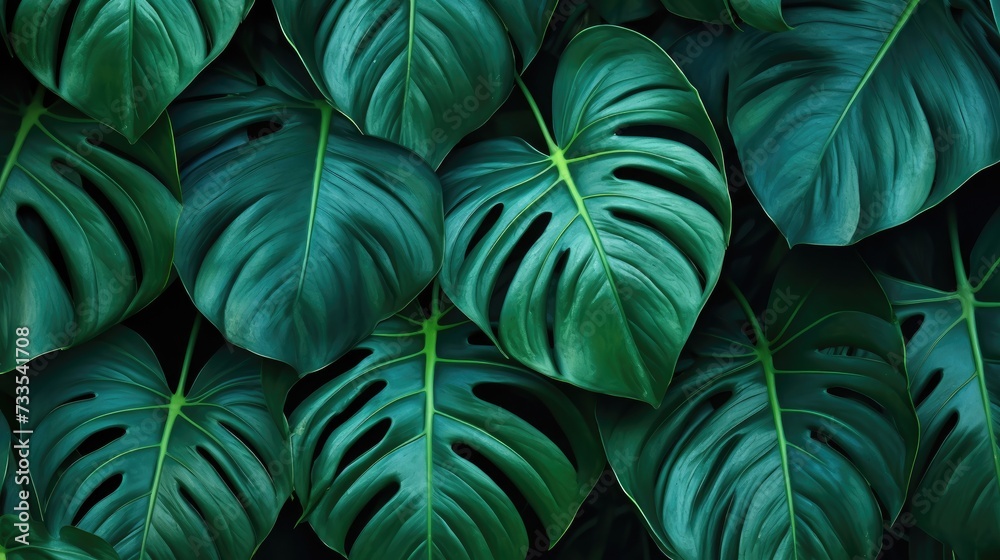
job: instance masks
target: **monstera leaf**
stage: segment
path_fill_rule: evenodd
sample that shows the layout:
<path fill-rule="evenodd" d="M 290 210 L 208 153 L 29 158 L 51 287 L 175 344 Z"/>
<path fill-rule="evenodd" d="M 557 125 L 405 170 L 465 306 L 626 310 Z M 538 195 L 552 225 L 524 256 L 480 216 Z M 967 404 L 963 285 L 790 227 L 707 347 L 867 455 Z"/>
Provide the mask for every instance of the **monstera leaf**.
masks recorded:
<path fill-rule="evenodd" d="M 83 0 L 75 2 L 43 0 L 12 0 L 14 9 L 9 40 L 18 56 L 40 82 L 79 109 L 116 130 L 134 143 L 152 126 L 170 102 L 224 49 L 254 0 L 137 0 L 126 2 Z"/>
<path fill-rule="evenodd" d="M 726 23 L 734 23 L 736 15 L 750 25 L 763 30 L 774 31 L 784 31 L 790 28 L 782 16 L 782 0 L 661 0 L 668 10 L 683 17 L 709 22 Z"/>
<path fill-rule="evenodd" d="M 549 145 L 547 156 L 516 137 L 484 142 L 457 154 L 443 172 L 448 236 L 441 284 L 456 304 L 486 332 L 498 320 L 500 348 L 543 374 L 595 391 L 657 403 L 662 397 L 679 352 L 718 277 L 729 232 L 731 211 L 718 140 L 695 90 L 667 55 L 654 43 L 633 31 L 611 26 L 596 26 L 581 32 L 566 49 L 555 77 L 553 139 L 534 102 L 530 101 Z"/>
<path fill-rule="evenodd" d="M 291 469 L 287 443 L 268 410 L 262 388 L 260 359 L 247 353 L 223 349 L 211 358 L 188 389 L 187 379 L 198 329 L 196 324 L 176 389 L 170 388 L 150 347 L 135 333 L 121 326 L 84 346 L 73 349 L 32 382 L 32 419 L 35 426 L 31 444 L 32 476 L 35 491 L 44 507 L 41 513 L 49 529 L 71 524 L 108 540 L 123 558 L 166 560 L 250 558 L 272 526 L 291 489 Z"/>
<path fill-rule="evenodd" d="M 884 522 L 889 525 L 902 508 L 918 441 L 918 426 L 903 371 L 893 365 L 903 363 L 903 341 L 888 304 L 874 277 L 859 261 L 822 254 L 794 255 L 778 273 L 767 307 L 756 311 L 734 287 L 736 299 L 706 314 L 689 347 L 694 359 L 679 373 L 658 411 L 642 405 L 602 407 L 598 420 L 611 463 L 623 487 L 639 507 L 666 554 L 675 559 L 731 558 L 808 559 L 874 558 L 879 550 Z"/>
<path fill-rule="evenodd" d="M 1000 91 L 996 80 L 1000 73 L 999 35 L 985 0 L 958 0 L 951 2 L 908 0 L 854 0 L 820 5 L 810 0 L 784 1 L 784 14 L 795 30 L 777 35 L 750 30 L 735 39 L 730 80 L 729 122 L 753 192 L 791 244 L 844 245 L 902 223 L 943 200 L 979 170 L 1000 160 Z"/>
<path fill-rule="evenodd" d="M 355 122 L 365 133 L 388 139 L 412 150 L 436 167 L 462 138 L 485 123 L 508 97 L 516 70 L 509 29 L 526 65 L 537 53 L 557 0 L 425 0 L 406 2 L 391 0 L 273 0 L 283 29 L 301 56 L 311 75 L 331 102 Z"/>
<path fill-rule="evenodd" d="M 0 333 L 0 373 L 15 368 L 14 333 L 16 329 L 29 326 L 32 357 L 77 344 L 99 334 L 152 301 L 165 287 L 169 276 L 180 197 L 170 124 L 164 116 L 139 143 L 131 145 L 119 135 L 50 96 L 21 70 L 6 62 L 5 93 L 0 99 L 0 153 L 4 154 L 0 171 Z"/>
<path fill-rule="evenodd" d="M 636 20 L 647 17 L 662 9 L 661 3 L 657 0 L 589 0 L 588 4 L 594 8 L 602 17 L 610 23 L 617 24 Z"/>
<path fill-rule="evenodd" d="M 967 267 L 959 243 L 955 214 L 951 214 L 951 255 L 938 255 L 934 260 L 937 267 L 953 266 L 956 290 L 943 290 L 887 276 L 880 278 L 901 322 L 919 325 L 907 346 L 907 363 L 911 380 L 910 385 L 922 427 L 922 442 L 915 472 L 912 509 L 919 527 L 955 550 L 959 558 L 994 558 L 1000 555 L 1000 535 L 995 531 L 1000 522 L 1000 335 L 1000 213 L 996 214 L 981 234 Z"/>
<path fill-rule="evenodd" d="M 365 136 L 324 101 L 303 101 L 269 85 L 258 86 L 255 73 L 227 64 L 205 74 L 172 110 L 177 128 L 185 202 L 178 233 L 176 264 L 181 278 L 199 309 L 234 343 L 263 356 L 287 362 L 301 372 L 316 371 L 338 358 L 371 332 L 377 323 L 403 307 L 431 282 L 441 263 L 443 240 L 443 212 L 440 185 L 432 170 L 412 154 L 387 142 Z"/>
<path fill-rule="evenodd" d="M 119 560 L 119 555 L 107 542 L 86 532 L 71 526 L 62 527 L 57 537 L 50 534 L 42 523 L 28 522 L 27 545 L 14 539 L 24 534 L 17 526 L 19 522 L 13 514 L 0 517 L 0 558 L 7 560 Z"/>
<path fill-rule="evenodd" d="M 515 502 L 525 500 L 544 526 L 545 536 L 554 541 L 563 534 L 605 466 L 591 409 L 583 405 L 588 399 L 508 361 L 473 324 L 450 306 L 442 306 L 436 294 L 427 313 L 415 308 L 382 324 L 372 337 L 360 344 L 354 366 L 309 395 L 290 416 L 296 488 L 309 521 L 325 544 L 353 559 L 389 560 L 415 558 L 486 558 L 521 560 L 537 541 L 536 534 L 529 535 Z"/>

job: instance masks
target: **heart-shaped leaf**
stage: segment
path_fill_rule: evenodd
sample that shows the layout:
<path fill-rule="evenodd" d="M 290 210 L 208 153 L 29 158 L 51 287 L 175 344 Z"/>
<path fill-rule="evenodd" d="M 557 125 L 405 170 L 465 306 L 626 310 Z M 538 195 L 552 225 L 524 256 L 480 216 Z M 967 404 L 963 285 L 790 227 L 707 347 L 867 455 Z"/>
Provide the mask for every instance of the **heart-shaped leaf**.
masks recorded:
<path fill-rule="evenodd" d="M 944 290 L 884 275 L 880 278 L 901 322 L 917 327 L 906 347 L 911 390 L 922 426 L 921 445 L 915 472 L 911 511 L 922 529 L 955 550 L 959 558 L 994 558 L 1000 555 L 1000 474 L 1000 211 L 984 229 L 971 254 L 969 265 L 964 262 L 954 212 L 950 217 L 951 254 L 923 256 L 940 268 L 951 267 L 955 276 L 955 289 Z"/>
<path fill-rule="evenodd" d="M 109 2 L 105 0 L 52 1 L 48 0 L 12 0 L 15 5 L 9 40 L 18 56 L 41 83 L 84 112 L 118 131 L 132 142 L 136 141 L 153 125 L 170 102 L 225 48 L 254 0 L 137 0 Z"/>
<path fill-rule="evenodd" d="M 43 524 L 36 522 L 27 523 L 27 531 L 22 531 L 16 515 L 10 514 L 0 517 L 0 557 L 9 560 L 119 560 L 119 555 L 106 541 L 72 526 L 63 527 L 57 536 L 51 535 Z"/>
<path fill-rule="evenodd" d="M 379 322 L 405 306 L 430 283 L 440 266 L 443 241 L 443 212 L 440 185 L 432 170 L 416 156 L 385 141 L 365 136 L 324 101 L 302 101 L 268 85 L 258 86 L 254 73 L 231 64 L 208 71 L 172 110 L 177 128 L 185 202 L 178 233 L 176 267 L 196 306 L 234 343 L 263 356 L 283 361 L 304 373 L 325 367 L 369 334 Z"/>
<path fill-rule="evenodd" d="M 534 102 L 530 102 L 549 143 L 547 156 L 518 138 L 485 141 L 457 154 L 443 172 L 448 236 L 441 285 L 458 306 L 486 332 L 499 320 L 499 346 L 519 361 L 544 374 L 594 391 L 659 403 L 668 384 L 678 354 L 719 275 L 729 231 L 731 210 L 717 137 L 696 91 L 661 48 L 641 35 L 619 27 L 599 26 L 582 31 L 567 48 L 558 68 L 553 99 L 554 139 Z"/>
<path fill-rule="evenodd" d="M 319 87 L 331 102 L 355 122 L 365 133 L 388 139 L 412 150 L 436 167 L 464 136 L 483 125 L 509 95 L 516 70 L 509 30 L 526 66 L 537 53 L 557 0 L 426 0 L 403 2 L 392 0 L 274 0 L 281 25 Z"/>
<path fill-rule="evenodd" d="M 87 341 L 145 306 L 163 291 L 169 279 L 180 196 L 170 123 L 165 116 L 137 144 L 129 144 L 123 137 L 49 95 L 12 62 L 5 63 L 5 95 L 0 98 L 0 174 L 0 333 L 0 373 L 15 368 L 14 332 L 17 328 L 30 327 L 31 357 Z"/>
<path fill-rule="evenodd" d="M 441 306 L 436 294 L 427 314 L 415 308 L 382 324 L 353 354 L 350 368 L 309 395 L 290 416 L 296 487 L 308 521 L 327 545 L 355 560 L 387 560 L 417 558 L 484 558 L 522 560 L 538 539 L 528 532 L 516 504 L 526 502 L 544 526 L 541 540 L 559 540 L 606 465 L 597 436 L 590 400 L 508 361 L 471 322 L 449 306 Z"/>
<path fill-rule="evenodd" d="M 198 329 L 196 324 L 176 389 L 170 389 L 152 349 L 135 333 L 121 326 L 66 354 L 32 382 L 32 480 L 46 525 L 52 530 L 71 524 L 109 541 L 123 558 L 166 560 L 202 557 L 217 560 L 249 558 L 270 530 L 292 488 L 289 446 L 268 410 L 261 382 L 261 359 L 244 352 L 222 349 L 210 359 L 189 389 L 187 379 Z"/>
<path fill-rule="evenodd" d="M 736 38 L 731 66 L 729 110 L 731 129 L 752 190 L 791 244 L 845 245 L 904 222 L 941 201 L 981 169 L 1000 160 L 1000 89 L 995 78 L 1000 74 L 1000 37 L 985 0 L 958 0 L 951 2 L 911 0 L 846 0 L 831 6 L 808 0 L 785 1 L 784 14 L 795 30 L 777 34 L 749 30 Z"/>
<path fill-rule="evenodd" d="M 598 420 L 610 461 L 623 487 L 638 505 L 665 554 L 676 559 L 732 558 L 811 559 L 874 558 L 880 549 L 883 525 L 889 526 L 902 508 L 917 446 L 918 425 L 902 368 L 904 345 L 888 304 L 874 277 L 859 260 L 822 253 L 802 255 L 794 255 L 778 273 L 766 309 L 756 312 L 734 285 L 735 299 L 706 313 L 688 348 L 694 359 L 680 371 L 658 411 L 642 405 L 612 405 L 601 409 Z"/>

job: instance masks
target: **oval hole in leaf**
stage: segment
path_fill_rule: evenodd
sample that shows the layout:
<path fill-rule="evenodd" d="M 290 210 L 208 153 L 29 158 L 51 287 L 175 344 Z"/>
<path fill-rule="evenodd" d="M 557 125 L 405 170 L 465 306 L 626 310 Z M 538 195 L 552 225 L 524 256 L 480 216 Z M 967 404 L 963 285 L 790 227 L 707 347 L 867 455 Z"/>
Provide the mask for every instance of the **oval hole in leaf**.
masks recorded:
<path fill-rule="evenodd" d="M 574 470 L 578 470 L 578 463 L 569 438 L 550 410 L 538 397 L 531 393 L 506 384 L 494 383 L 482 383 L 473 387 L 474 396 L 485 402 L 495 405 L 522 419 L 538 430 L 557 446 L 572 465 Z"/>
<path fill-rule="evenodd" d="M 356 414 L 369 402 L 383 390 L 387 386 L 387 382 L 383 380 L 377 380 L 369 385 L 354 398 L 349 406 L 329 420 L 317 440 L 312 460 L 315 464 L 333 433 L 350 418 Z"/>
<path fill-rule="evenodd" d="M 349 527 L 345 540 L 345 550 L 349 556 L 353 547 L 361 533 L 371 522 L 375 515 L 389 503 L 399 491 L 401 487 L 399 481 L 393 481 L 377 493 L 371 499 L 361 510 Z"/>

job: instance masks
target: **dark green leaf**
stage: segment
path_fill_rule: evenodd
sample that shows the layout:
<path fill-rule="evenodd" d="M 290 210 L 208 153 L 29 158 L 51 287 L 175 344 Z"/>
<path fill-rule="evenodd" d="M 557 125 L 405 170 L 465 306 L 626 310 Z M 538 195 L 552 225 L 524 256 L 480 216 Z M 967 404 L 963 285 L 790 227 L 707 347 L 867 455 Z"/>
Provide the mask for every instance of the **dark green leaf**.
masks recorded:
<path fill-rule="evenodd" d="M 952 547 L 961 559 L 988 559 L 1000 556 L 1000 417 L 1000 241 L 1000 213 L 996 214 L 986 227 L 972 250 L 970 262 L 966 264 L 959 244 L 956 215 L 951 215 L 951 254 L 924 254 L 938 268 L 952 267 L 956 281 L 954 290 L 942 290 L 885 275 L 880 278 L 901 322 L 918 326 L 906 347 L 911 390 L 923 430 L 910 506 L 921 529 Z"/>
<path fill-rule="evenodd" d="M 19 327 L 30 327 L 30 355 L 34 357 L 88 340 L 145 306 L 163 291 L 169 279 L 180 196 L 170 123 L 165 116 L 136 144 L 130 144 L 121 136 L 59 101 L 48 98 L 44 89 L 8 62 L 4 90 L 0 97 L 0 153 L 4 154 L 0 171 L 0 334 L 0 373 L 15 368 L 14 332 Z"/>
<path fill-rule="evenodd" d="M 19 0 L 11 25 L 10 42 L 18 56 L 41 83 L 84 112 L 120 132 L 133 143 L 153 125 L 170 102 L 225 48 L 254 0 L 136 0 L 111 2 L 95 0 L 62 1 L 40 0 Z"/>
<path fill-rule="evenodd" d="M 531 101 L 549 147 L 546 155 L 516 137 L 483 142 L 457 154 L 442 176 L 447 210 L 446 258 L 441 285 L 463 311 L 487 332 L 499 320 L 499 346 L 524 364 L 547 375 L 595 391 L 658 403 L 669 381 L 678 354 L 718 277 L 729 232 L 731 211 L 717 137 L 697 93 L 670 58 L 654 43 L 633 31 L 611 26 L 595 26 L 580 33 L 565 51 L 554 82 L 554 138 Z"/>
<path fill-rule="evenodd" d="M 729 121 L 751 188 L 791 244 L 845 245 L 904 222 L 945 199 L 977 171 L 1000 160 L 1000 55 L 997 50 L 1000 37 L 985 0 L 953 1 L 953 11 L 941 0 L 846 0 L 829 5 L 807 0 L 785 1 L 784 12 L 794 31 L 776 34 L 750 30 L 738 35 L 731 64 Z"/>
<path fill-rule="evenodd" d="M 124 558 L 161 560 L 201 558 L 220 560 L 250 558 L 271 528 L 291 489 L 291 458 L 286 441 L 269 412 L 261 384 L 261 359 L 241 351 L 221 350 L 206 364 L 189 389 L 186 385 L 197 327 L 193 333 L 176 390 L 169 387 L 155 355 L 142 338 L 122 326 L 65 354 L 32 383 L 32 420 L 36 423 L 31 446 L 33 487 L 44 507 L 41 513 L 50 530 L 72 523 L 109 541 Z M 100 500 L 90 503 L 98 489 Z"/>
<path fill-rule="evenodd" d="M 385 141 L 365 136 L 324 101 L 301 101 L 271 86 L 258 86 L 254 74 L 227 65 L 208 72 L 172 110 L 178 128 L 178 145 L 186 201 L 178 233 L 176 265 L 181 278 L 199 309 L 234 343 L 261 355 L 288 363 L 301 372 L 315 371 L 329 364 L 370 333 L 377 323 L 408 304 L 434 277 L 442 259 L 443 215 L 440 185 L 432 170 L 414 155 Z"/>
<path fill-rule="evenodd" d="M 441 308 L 436 295 L 427 317 L 417 307 L 380 325 L 375 334 L 358 347 L 364 359 L 308 396 L 291 416 L 296 491 L 303 503 L 305 515 L 325 543 L 353 559 L 468 558 L 523 560 L 537 535 L 529 535 L 515 503 L 525 500 L 543 524 L 546 537 L 555 541 L 562 535 L 605 466 L 589 399 L 506 360 L 472 323 L 450 306 Z M 356 541 L 346 542 L 353 529 Z"/>
<path fill-rule="evenodd" d="M 856 259 L 828 253 L 799 254 L 778 271 L 766 310 L 753 310 L 741 294 L 705 315 L 688 348 L 694 360 L 680 371 L 658 411 L 642 405 L 612 405 L 600 410 L 599 423 L 611 464 L 625 489 L 640 508 L 665 553 L 678 560 L 716 558 L 819 559 L 873 559 L 879 550 L 883 524 L 891 524 L 902 508 L 917 446 L 918 425 L 902 370 L 903 341 L 888 304 L 873 275 Z"/>
<path fill-rule="evenodd" d="M 412 150 L 436 167 L 460 139 L 486 122 L 508 96 L 516 70 L 508 28 L 527 65 L 538 51 L 556 0 L 428 0 L 404 2 L 393 0 L 340 0 L 335 2 L 308 0 L 273 0 L 283 29 L 301 56 L 313 78 L 330 101 L 356 123 L 365 133 L 388 139 Z"/>

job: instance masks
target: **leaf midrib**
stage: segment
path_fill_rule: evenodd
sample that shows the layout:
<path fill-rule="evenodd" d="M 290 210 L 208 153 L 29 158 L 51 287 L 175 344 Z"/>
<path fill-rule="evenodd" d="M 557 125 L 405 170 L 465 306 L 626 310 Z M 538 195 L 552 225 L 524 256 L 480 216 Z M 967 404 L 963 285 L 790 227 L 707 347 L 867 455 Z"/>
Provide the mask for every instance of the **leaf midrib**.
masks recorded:
<path fill-rule="evenodd" d="M 787 450 L 789 443 L 785 437 L 783 423 L 781 415 L 782 409 L 778 400 L 775 375 L 776 371 L 773 361 L 773 353 L 769 343 L 748 301 L 735 284 L 730 281 L 729 285 L 754 332 L 757 341 L 756 346 L 756 354 L 765 377 L 768 396 L 768 401 L 776 431 L 776 435 L 783 474 L 784 488 L 790 523 L 791 541 L 794 559 L 798 558 L 797 532 L 793 493 L 791 487 L 790 467 Z"/>
<path fill-rule="evenodd" d="M 922 0 L 909 0 L 908 4 L 900 14 L 899 18 L 885 39 L 856 86 L 840 114 L 837 121 L 831 129 L 819 153 L 820 159 L 824 157 L 830 145 L 839 131 L 841 125 L 852 109 L 856 100 L 871 78 L 890 49 L 895 43 L 896 39 L 919 5 Z M 814 178 L 819 171 L 820 167 L 818 164 L 814 169 Z"/>
<path fill-rule="evenodd" d="M 555 141 L 552 136 L 537 104 L 526 85 L 519 76 L 515 76 L 516 82 L 523 93 L 546 142 L 550 153 L 549 158 L 558 171 L 560 180 L 567 188 L 576 205 L 579 217 L 583 220 L 588 230 L 600 260 L 614 300 L 618 314 L 624 327 L 624 333 L 629 344 L 629 354 L 634 356 L 636 343 L 618 290 L 617 285 L 603 242 L 586 206 L 585 199 L 581 194 L 569 169 L 569 161 L 566 157 L 565 152 Z M 646 397 L 652 388 L 644 377 L 635 379 L 643 383 L 642 392 Z M 637 355 L 640 365 L 645 370 L 647 364 Z"/>
<path fill-rule="evenodd" d="M 174 424 L 182 412 L 182 408 L 185 403 L 185 397 L 184 393 L 196 342 L 202 319 L 200 312 L 196 317 L 189 339 L 176 391 L 170 399 L 168 415 L 164 425 L 164 430 L 158 445 L 159 453 L 149 496 L 149 503 L 143 527 L 143 533 L 138 558 L 141 560 L 145 559 L 147 541 L 152 524 L 152 517 L 158 496 L 160 485 L 160 481 Z"/>
<path fill-rule="evenodd" d="M 323 173 L 327 147 L 329 143 L 329 135 L 333 114 L 333 107 L 323 102 L 317 102 L 315 106 L 321 112 L 321 123 L 319 133 L 318 144 L 314 166 L 314 172 L 310 206 L 310 213 L 307 225 L 306 238 L 293 307 L 297 307 L 303 291 L 308 263 L 310 256 Z"/>
<path fill-rule="evenodd" d="M 1000 492 L 1000 443 L 994 430 L 994 421 L 991 410 L 991 404 L 985 378 L 985 362 L 980 344 L 976 319 L 976 304 L 975 293 L 982 285 L 975 287 L 971 286 L 962 256 L 959 239 L 955 206 L 953 204 L 949 209 L 948 221 L 950 242 L 954 269 L 957 282 L 957 291 L 961 304 L 963 318 L 966 322 L 975 372 L 979 387 L 989 441 L 990 450 L 994 468 L 994 482 Z M 988 281 L 988 276 L 982 282 Z"/>

